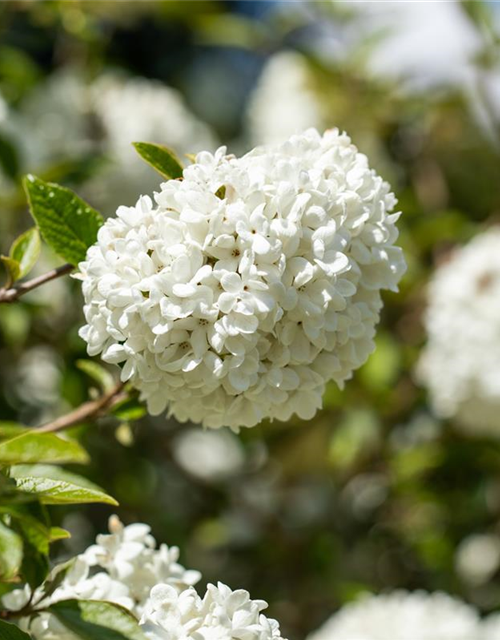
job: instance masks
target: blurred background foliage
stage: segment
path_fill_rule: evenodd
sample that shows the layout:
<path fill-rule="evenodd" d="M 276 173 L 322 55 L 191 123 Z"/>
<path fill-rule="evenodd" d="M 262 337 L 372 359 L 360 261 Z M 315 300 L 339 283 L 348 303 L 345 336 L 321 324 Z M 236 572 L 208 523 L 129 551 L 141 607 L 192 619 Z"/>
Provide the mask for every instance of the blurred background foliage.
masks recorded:
<path fill-rule="evenodd" d="M 82 472 L 120 500 L 119 515 L 126 522 L 149 522 L 158 540 L 181 546 L 183 564 L 201 570 L 205 581 L 221 580 L 271 602 L 270 614 L 280 620 L 285 638 L 298 639 L 319 625 L 332 611 L 362 590 L 441 589 L 460 595 L 486 612 L 500 607 L 500 440 L 472 437 L 432 415 L 424 391 L 415 383 L 414 366 L 425 337 L 421 324 L 426 285 L 434 267 L 445 259 L 451 249 L 500 219 L 500 80 L 497 27 L 500 13 L 494 3 L 432 3 L 428 6 L 443 36 L 422 29 L 420 47 L 397 49 L 393 22 L 364 5 L 341 3 L 243 1 L 93 2 L 64 1 L 0 2 L 0 248 L 5 253 L 14 237 L 31 225 L 19 181 L 27 170 L 71 186 L 110 216 L 123 198 L 120 182 L 136 173 L 134 160 L 116 175 L 106 172 L 122 153 L 142 130 L 118 113 L 120 147 L 107 143 L 102 128 L 108 114 L 78 102 L 102 74 L 155 80 L 155 87 L 172 87 L 197 123 L 187 152 L 222 142 L 237 154 L 257 143 L 255 131 L 273 109 L 284 120 L 294 104 L 280 104 L 286 90 L 273 83 L 264 109 L 251 111 L 268 62 L 280 51 L 297 51 L 307 67 L 308 82 L 321 110 L 321 125 L 345 128 L 373 164 L 392 184 L 403 212 L 399 227 L 409 266 L 399 294 L 387 293 L 375 353 L 342 392 L 333 386 L 326 391 L 323 410 L 310 423 L 265 424 L 236 436 L 229 431 L 209 432 L 161 418 L 140 417 L 137 411 L 74 429 L 91 453 L 91 465 Z M 75 282 L 59 280 L 0 310 L 0 418 L 35 426 L 83 401 L 96 390 L 75 363 L 86 355 L 76 331 L 82 322 L 81 297 Z M 56 548 L 60 558 L 83 549 L 105 525 L 112 510 L 102 505 L 54 510 L 54 518 L 74 535 Z M 145 129 L 150 141 L 174 145 L 178 138 L 167 139 L 172 113 L 167 106 L 153 117 L 165 121 L 165 128 Z M 152 191 L 157 178 L 147 167 L 135 192 Z M 43 255 L 39 272 L 57 263 L 53 256 Z M 415 18 L 407 15 L 396 28 L 402 33 Z M 71 81 L 53 90 L 55 79 L 65 74 Z M 439 5 L 450 5 L 454 13 L 444 14 Z"/>

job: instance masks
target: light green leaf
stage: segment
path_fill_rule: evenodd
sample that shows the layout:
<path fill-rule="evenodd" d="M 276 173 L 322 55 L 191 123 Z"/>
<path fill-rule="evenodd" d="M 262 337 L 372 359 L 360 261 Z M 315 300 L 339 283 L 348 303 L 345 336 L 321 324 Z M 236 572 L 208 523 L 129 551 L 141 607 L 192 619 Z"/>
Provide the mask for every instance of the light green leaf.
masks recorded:
<path fill-rule="evenodd" d="M 138 622 L 132 614 L 125 608 L 108 602 L 84 600 L 67 600 L 55 603 L 48 608 L 68 630 L 74 633 L 83 640 L 146 640 L 146 636 L 140 628 Z"/>
<path fill-rule="evenodd" d="M 50 537 L 50 543 L 55 542 L 60 540 L 67 539 L 71 538 L 71 533 L 63 528 L 57 527 L 51 527 L 49 531 Z"/>
<path fill-rule="evenodd" d="M 29 430 L 24 426 L 14 422 L 8 421 L 0 421 L 0 440 L 3 440 L 13 438 Z"/>
<path fill-rule="evenodd" d="M 62 463 L 87 463 L 89 459 L 88 455 L 81 445 L 74 441 L 66 439 L 51 433 L 38 433 L 34 430 L 28 430 L 11 439 L 0 442 L 0 465 L 47 463 L 57 464 Z"/>
<path fill-rule="evenodd" d="M 3 640 L 32 640 L 32 637 L 23 631 L 13 624 L 0 620 L 0 638 Z"/>
<path fill-rule="evenodd" d="M 56 467 L 45 465 L 18 465 L 10 468 L 10 477 L 13 478 L 19 491 L 35 494 L 42 504 L 68 504 L 91 503 L 104 503 L 114 505 L 118 504 L 116 500 L 107 494 L 99 487 L 84 478 Z"/>
<path fill-rule="evenodd" d="M 140 156 L 166 179 L 177 179 L 182 177 L 183 173 L 183 168 L 179 160 L 173 152 L 165 146 L 151 143 L 141 142 L 134 142 L 133 145 Z"/>
<path fill-rule="evenodd" d="M 110 391 L 116 386 L 116 382 L 112 374 L 108 370 L 98 363 L 91 360 L 85 360 L 81 359 L 81 360 L 76 361 L 76 366 L 93 380 L 100 385 L 105 392 Z"/>
<path fill-rule="evenodd" d="M 21 268 L 19 262 L 7 256 L 1 255 L 0 258 L 7 273 L 7 277 L 6 288 L 9 288 L 20 276 Z"/>
<path fill-rule="evenodd" d="M 23 554 L 23 544 L 20 536 L 6 526 L 0 520 L 0 580 L 9 580 L 16 576 L 19 571 L 22 562 Z"/>
<path fill-rule="evenodd" d="M 96 242 L 98 230 L 103 223 L 102 215 L 96 211 L 69 189 L 53 183 L 49 183 L 29 174 L 24 180 L 24 186 L 32 214 L 45 240 L 56 253 L 70 263 L 76 265 L 85 259 L 87 249 Z"/>
<path fill-rule="evenodd" d="M 15 240 L 10 249 L 10 258 L 16 261 L 19 265 L 19 273 L 18 278 L 23 278 L 30 272 L 36 263 L 39 257 L 41 249 L 41 243 L 39 231 L 35 226 L 25 232 Z"/>

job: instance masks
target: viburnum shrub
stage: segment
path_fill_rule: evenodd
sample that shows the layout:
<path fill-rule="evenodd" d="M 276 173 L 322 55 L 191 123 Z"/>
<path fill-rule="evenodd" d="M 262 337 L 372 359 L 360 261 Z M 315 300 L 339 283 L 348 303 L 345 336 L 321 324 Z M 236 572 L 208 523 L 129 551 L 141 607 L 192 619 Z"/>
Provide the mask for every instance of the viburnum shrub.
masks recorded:
<path fill-rule="evenodd" d="M 5 505 L 0 514 L 0 578 L 5 584 L 0 615 L 0 638 L 59 640 L 124 640 L 204 638 L 262 640 L 280 637 L 279 625 L 261 612 L 267 606 L 244 591 L 210 585 L 202 598 L 193 587 L 200 575 L 177 564 L 178 549 L 157 545 L 145 524 L 124 527 L 116 517 L 110 520 L 110 532 L 80 556 L 49 571 L 49 544 L 68 536 L 67 532 L 50 524 L 45 505 L 116 501 L 99 487 L 57 465 L 88 462 L 88 453 L 63 430 L 108 414 L 128 418 L 167 412 L 181 422 L 191 421 L 207 427 L 251 427 L 267 419 L 312 418 L 320 407 L 326 383 L 333 380 L 340 388 L 372 353 L 384 289 L 396 290 L 406 265 L 398 245 L 396 200 L 387 183 L 375 173 L 347 136 L 334 129 L 322 135 L 312 129 L 274 146 L 257 148 L 238 159 L 225 151 L 199 153 L 185 169 L 168 148 L 148 143 L 135 143 L 138 153 L 165 178 L 154 198 L 142 196 L 134 207 L 119 206 L 115 217 L 104 221 L 101 214 L 68 189 L 28 175 L 24 183 L 36 227 L 22 234 L 2 259 L 9 278 L 0 292 L 0 303 L 11 303 L 42 284 L 71 272 L 83 285 L 85 325 L 79 330 L 90 355 L 116 366 L 116 374 L 91 359 L 77 363 L 101 388 L 102 393 L 67 414 L 33 429 L 10 423 L 0 423 L 0 490 Z M 43 275 L 26 280 L 40 253 L 41 237 L 67 263 Z"/>

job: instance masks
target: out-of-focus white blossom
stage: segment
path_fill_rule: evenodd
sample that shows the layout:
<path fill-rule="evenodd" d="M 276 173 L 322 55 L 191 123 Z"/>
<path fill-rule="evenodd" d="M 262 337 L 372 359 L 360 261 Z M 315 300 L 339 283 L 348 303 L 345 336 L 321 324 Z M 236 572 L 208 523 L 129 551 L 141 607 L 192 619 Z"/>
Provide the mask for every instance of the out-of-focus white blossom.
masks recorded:
<path fill-rule="evenodd" d="M 175 593 L 194 585 L 201 577 L 199 571 L 187 570 L 178 563 L 179 551 L 177 547 L 169 547 L 163 544 L 156 548 L 156 542 L 150 533 L 150 526 L 140 523 L 124 526 L 115 515 L 109 521 L 109 534 L 97 536 L 96 544 L 77 557 L 61 583 L 49 597 L 44 598 L 41 588 L 36 590 L 32 600 L 40 609 L 60 600 L 75 599 L 103 600 L 122 605 L 137 616 L 141 615 L 152 588 L 156 585 L 168 585 Z M 52 614 L 44 614 L 21 620 L 20 626 L 31 633 L 35 640 L 70 640 L 74 638 Z M 16 590 L 4 596 L 2 600 L 3 606 L 12 611 L 20 610 L 30 600 L 31 592 L 27 585 L 24 589 Z"/>
<path fill-rule="evenodd" d="M 179 593 L 168 585 L 160 585 L 153 588 L 141 620 L 141 627 L 150 640 L 185 640 L 189 639 L 218 640 L 268 640 L 281 638 L 278 622 L 260 613 L 267 607 L 267 602 L 260 600 L 251 600 L 248 592 L 244 590 L 233 590 L 219 582 L 217 586 L 209 584 L 202 600 L 193 588 Z"/>
<path fill-rule="evenodd" d="M 493 534 L 476 534 L 468 537 L 462 541 L 457 550 L 456 557 L 456 565 L 458 573 L 467 581 L 475 585 L 483 584 L 490 580 L 496 572 L 500 566 L 500 537 Z"/>
<path fill-rule="evenodd" d="M 47 164 L 73 160 L 90 153 L 103 153 L 107 163 L 85 184 L 84 193 L 93 205 L 107 213 L 114 211 L 119 204 L 133 204 L 141 194 L 153 190 L 159 181 L 156 172 L 141 160 L 130 143 L 138 141 L 156 142 L 174 147 L 180 153 L 194 153 L 204 149 L 215 149 L 216 143 L 210 129 L 190 112 L 181 95 L 174 89 L 159 82 L 139 77 L 129 79 L 109 72 L 92 81 L 87 80 L 78 69 L 68 68 L 55 73 L 29 97 L 21 111 L 18 140 L 27 169 L 34 171 Z M 31 131 L 29 136 L 22 135 L 25 130 Z"/>
<path fill-rule="evenodd" d="M 499 640 L 500 636 L 500 613 L 495 613 L 485 618 L 482 624 L 481 633 L 479 636 L 479 640 Z"/>
<path fill-rule="evenodd" d="M 420 381 L 428 387 L 435 413 L 444 418 L 455 418 L 462 427 L 472 434 L 500 434 L 500 228 L 493 228 L 473 239 L 467 246 L 455 251 L 448 261 L 438 268 L 429 286 L 428 295 L 428 307 L 425 318 L 425 325 L 428 335 L 428 342 L 422 354 L 417 371 Z"/>
<path fill-rule="evenodd" d="M 243 449 L 239 440 L 230 431 L 210 431 L 195 429 L 188 429 L 177 436 L 173 442 L 173 455 L 178 464 L 189 473 L 194 476 L 207 481 L 224 479 L 235 474 L 243 467 L 245 460 Z"/>
<path fill-rule="evenodd" d="M 319 408 L 326 382 L 333 379 L 340 387 L 369 356 L 382 303 L 381 289 L 395 289 L 405 267 L 401 249 L 395 246 L 398 214 L 390 214 L 396 202 L 388 184 L 369 168 L 367 157 L 359 153 L 347 135 L 331 130 L 321 136 L 313 129 L 280 145 L 256 149 L 239 159 L 225 154 L 225 148 L 199 154 L 195 163 L 184 170 L 183 180 L 169 180 L 155 196 L 156 205 L 146 196 L 133 207 L 122 207 L 99 231 L 98 240 L 80 266 L 87 324 L 80 331 L 91 355 L 101 354 L 106 363 L 122 363 L 121 380 L 129 380 L 139 389 L 152 415 L 168 409 L 179 421 L 191 420 L 209 427 L 251 427 L 267 417 L 286 421 L 294 414 L 310 420 Z"/>
<path fill-rule="evenodd" d="M 478 640 L 480 630 L 479 619 L 476 610 L 455 598 L 443 593 L 434 593 L 397 591 L 386 595 L 366 596 L 356 602 L 346 605 L 329 619 L 320 629 L 309 635 L 308 640 Z"/>
<path fill-rule="evenodd" d="M 320 102 L 313 88 L 313 78 L 306 58 L 296 51 L 283 51 L 272 56 L 266 64 L 250 99 L 247 115 L 250 139 L 253 144 L 270 144 L 282 142 L 292 135 L 312 127 L 322 130 L 325 125 Z"/>

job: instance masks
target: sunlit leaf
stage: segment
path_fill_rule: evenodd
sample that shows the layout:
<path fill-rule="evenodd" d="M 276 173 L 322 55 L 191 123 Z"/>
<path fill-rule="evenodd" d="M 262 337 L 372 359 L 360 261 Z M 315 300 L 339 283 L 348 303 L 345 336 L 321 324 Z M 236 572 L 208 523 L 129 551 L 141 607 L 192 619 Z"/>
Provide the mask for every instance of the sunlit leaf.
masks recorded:
<path fill-rule="evenodd" d="M 143 142 L 135 142 L 133 145 L 140 156 L 166 179 L 177 179 L 183 176 L 183 168 L 180 162 L 173 152 L 165 146 L 161 145 Z"/>
<path fill-rule="evenodd" d="M 38 433 L 34 430 L 28 430 L 11 439 L 0 442 L 0 465 L 47 463 L 88 463 L 89 457 L 85 450 L 76 442 L 51 433 Z"/>

